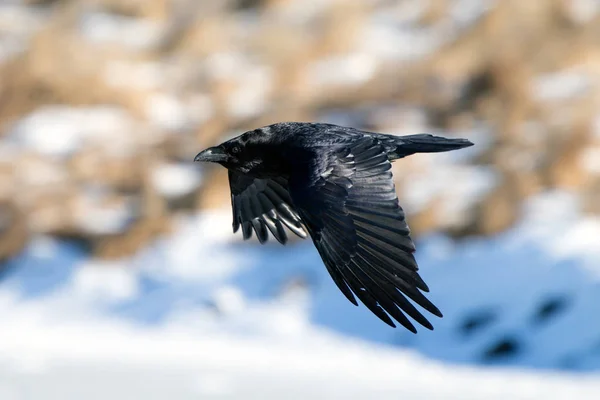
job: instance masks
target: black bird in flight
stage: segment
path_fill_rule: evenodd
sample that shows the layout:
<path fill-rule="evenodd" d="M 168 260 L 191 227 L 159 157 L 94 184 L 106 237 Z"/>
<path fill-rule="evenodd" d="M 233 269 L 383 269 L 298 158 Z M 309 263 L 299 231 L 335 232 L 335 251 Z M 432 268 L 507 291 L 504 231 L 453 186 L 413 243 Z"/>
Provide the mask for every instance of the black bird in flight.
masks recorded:
<path fill-rule="evenodd" d="M 193 161 L 215 162 L 228 169 L 233 211 L 233 231 L 237 232 L 241 225 L 244 239 L 249 239 L 254 231 L 260 243 L 266 242 L 270 233 L 283 245 L 287 240 L 286 227 L 301 238 L 311 237 L 333 281 L 350 302 L 358 306 L 355 296 L 388 325 L 395 327 L 392 317 L 410 331 L 416 333 L 416 329 L 405 314 L 432 331 L 432 325 L 406 297 L 439 318 L 443 314 L 420 291 L 430 291 L 418 273 L 418 268 L 414 255 L 415 249 L 403 211 L 398 202 L 391 170 L 391 162 L 416 153 L 443 152 L 473 146 L 467 139 L 451 139 L 425 134 L 398 136 L 375 133 L 330 124 L 283 122 L 249 131 L 218 146 L 209 148 L 199 153 Z"/>

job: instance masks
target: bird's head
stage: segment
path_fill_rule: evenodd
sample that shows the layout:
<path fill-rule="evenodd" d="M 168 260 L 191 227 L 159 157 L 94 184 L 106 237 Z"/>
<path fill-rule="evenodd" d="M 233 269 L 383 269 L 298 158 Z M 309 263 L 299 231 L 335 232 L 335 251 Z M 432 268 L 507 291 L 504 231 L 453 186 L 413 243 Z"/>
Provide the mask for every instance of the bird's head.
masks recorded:
<path fill-rule="evenodd" d="M 274 136 L 268 127 L 246 132 L 217 146 L 211 147 L 197 154 L 193 161 L 202 162 L 211 162 L 220 164 L 228 169 L 259 177 L 280 170 L 280 157 L 273 152 L 273 142 Z"/>

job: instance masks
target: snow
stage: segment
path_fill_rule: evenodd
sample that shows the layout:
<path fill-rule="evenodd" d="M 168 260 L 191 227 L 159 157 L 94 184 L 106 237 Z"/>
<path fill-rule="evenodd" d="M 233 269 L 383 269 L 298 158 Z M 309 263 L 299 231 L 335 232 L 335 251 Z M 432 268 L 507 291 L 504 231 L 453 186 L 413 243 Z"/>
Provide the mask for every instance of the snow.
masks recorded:
<path fill-rule="evenodd" d="M 362 306 L 355 308 L 347 302 L 332 283 L 310 243 L 256 245 L 242 242 L 231 233 L 230 211 L 205 213 L 193 218 L 181 218 L 172 234 L 132 258 L 114 262 L 91 261 L 77 245 L 48 238 L 37 238 L 19 258 L 10 262 L 0 287 L 0 313 L 3 317 L 3 328 L 0 332 L 0 374 L 11 379 L 0 380 L 0 391 L 23 399 L 25 386 L 34 398 L 49 389 L 48 399 L 92 398 L 96 397 L 135 398 L 145 393 L 177 394 L 181 398 L 238 398 L 243 392 L 247 398 L 304 398 L 308 395 L 359 398 L 443 398 L 530 399 L 595 398 L 600 395 L 600 377 L 592 372 L 600 369 L 600 323 L 596 318 L 599 301 L 600 220 L 582 216 L 576 196 L 566 192 L 549 192 L 532 199 L 523 210 L 525 217 L 514 229 L 497 237 L 472 239 L 456 242 L 436 234 L 419 242 L 417 255 L 423 276 L 431 288 L 430 298 L 443 310 L 444 319 L 432 319 L 436 331 L 420 330 L 418 335 L 384 326 Z M 492 349 L 504 340 L 513 343 L 514 351 L 493 357 Z M 99 377 L 110 385 L 93 384 Z"/>
<path fill-rule="evenodd" d="M 276 7 L 270 7 L 267 11 L 269 18 L 276 20 L 279 20 L 284 23 L 294 25 L 304 25 L 318 18 L 331 6 L 338 0 L 305 0 L 303 1 L 292 1 L 275 3 Z"/>
<path fill-rule="evenodd" d="M 249 65 L 247 70 L 244 70 L 240 75 L 236 77 L 237 87 L 230 96 L 228 100 L 228 110 L 230 115 L 235 118 L 249 118 L 259 115 L 266 107 L 268 103 L 268 97 L 273 88 L 273 73 L 270 67 L 257 65 Z"/>
<path fill-rule="evenodd" d="M 162 93 L 155 93 L 146 98 L 144 110 L 148 121 L 154 126 L 166 133 L 179 132 L 193 129 L 202 123 L 206 122 L 214 113 L 214 108 L 211 100 L 208 96 L 201 94 L 191 96 L 186 99 L 182 99 L 178 96 L 172 94 Z M 257 106 L 249 106 L 252 108 Z"/>
<path fill-rule="evenodd" d="M 538 100 L 547 101 L 562 101 L 578 97 L 583 95 L 590 89 L 590 85 L 595 83 L 589 75 L 575 69 L 571 69 L 545 74 L 540 76 L 534 81 L 532 90 L 534 95 Z"/>
<path fill-rule="evenodd" d="M 595 176 L 600 175 L 600 145 L 595 145 L 584 149 L 580 157 L 580 162 L 584 169 L 588 172 Z"/>
<path fill-rule="evenodd" d="M 274 75 L 271 66 L 258 63 L 241 54 L 230 52 L 220 52 L 209 55 L 202 65 L 203 71 L 209 80 L 217 82 L 225 82 L 232 85 L 232 89 L 226 100 L 227 111 L 232 117 L 240 119 L 254 117 L 264 110 L 268 103 L 268 98 L 274 86 Z"/>
<path fill-rule="evenodd" d="M 25 6 L 18 1 L 4 0 L 0 4 L 0 63 L 10 59 L 26 50 L 30 38 L 41 28 L 49 13 L 40 8 L 34 9 Z"/>
<path fill-rule="evenodd" d="M 95 300 L 99 302 L 108 302 L 124 301 L 134 298 L 138 293 L 139 289 L 137 280 L 135 276 L 135 272 L 128 268 L 128 265 L 117 265 L 113 262 L 92 261 L 85 264 L 75 272 L 72 281 L 74 292 L 78 294 L 80 299 L 85 298 L 89 300 Z"/>
<path fill-rule="evenodd" d="M 466 217 L 465 215 L 472 207 L 495 187 L 498 182 L 497 173 L 491 168 L 483 167 L 476 169 L 464 166 L 454 166 L 447 168 L 436 168 L 434 172 L 429 171 L 414 175 L 415 181 L 402 197 L 405 207 L 413 213 L 429 207 L 436 198 L 443 198 L 444 202 L 441 206 L 440 212 L 446 217 L 445 221 L 451 225 Z"/>
<path fill-rule="evenodd" d="M 76 203 L 73 209 L 74 220 L 78 227 L 86 232 L 94 234 L 115 234 L 124 231 L 134 219 L 137 212 L 137 205 L 133 199 L 129 198 L 120 199 L 120 201 L 108 201 L 106 188 L 92 187 L 86 189 Z"/>
<path fill-rule="evenodd" d="M 187 123 L 187 116 L 185 112 L 185 108 L 181 101 L 175 96 L 164 94 L 155 94 L 147 98 L 146 105 L 146 113 L 150 121 L 156 126 L 167 131 L 176 131 L 185 128 Z"/>
<path fill-rule="evenodd" d="M 129 152 L 134 144 L 133 135 L 135 131 L 134 122 L 127 112 L 117 107 L 108 106 L 73 107 L 67 106 L 53 105 L 39 108 L 15 123 L 10 132 L 9 140 L 20 148 L 27 149 L 40 154 L 59 158 L 71 155 L 86 144 L 95 144 L 110 151 L 121 154 Z"/>
<path fill-rule="evenodd" d="M 394 20 L 389 20 L 388 16 L 379 16 L 375 15 L 372 22 L 366 27 L 360 41 L 359 48 L 365 52 L 383 60 L 399 60 L 401 61 L 418 59 L 432 53 L 442 45 L 444 37 L 442 33 L 434 30 L 416 29 L 412 27 L 397 27 Z"/>
<path fill-rule="evenodd" d="M 438 207 L 440 214 L 444 216 L 444 222 L 449 226 L 460 223 L 467 217 L 466 213 L 486 195 L 490 193 L 499 183 L 499 176 L 493 168 L 484 166 L 474 167 L 466 163 L 488 148 L 491 144 L 489 132 L 479 129 L 468 132 L 457 133 L 456 137 L 468 138 L 479 145 L 463 149 L 459 152 L 451 152 L 435 154 L 420 154 L 412 156 L 412 160 L 416 166 L 416 171 L 403 171 L 402 178 L 410 182 L 409 189 L 404 191 L 400 194 L 403 207 L 411 212 L 415 213 L 429 207 L 437 199 L 443 198 L 444 202 Z M 443 133 L 431 132 L 435 134 L 445 135 Z"/>
<path fill-rule="evenodd" d="M 455 0 L 448 3 L 448 15 L 441 22 L 428 27 L 424 27 L 421 20 L 427 9 L 427 2 L 411 0 L 400 2 L 390 2 L 390 6 L 381 9 L 371 14 L 366 28 L 361 37 L 359 48 L 384 60 L 405 61 L 419 59 L 433 52 L 456 38 L 461 32 L 470 28 L 494 6 L 497 0 Z"/>
<path fill-rule="evenodd" d="M 450 3 L 449 12 L 446 18 L 456 24 L 459 29 L 467 29 L 475 23 L 494 7 L 499 0 L 456 0 Z"/>
<path fill-rule="evenodd" d="M 325 58 L 315 62 L 309 70 L 309 74 L 311 83 L 316 86 L 339 85 L 356 85 L 364 83 L 373 77 L 377 68 L 377 60 L 372 55 L 361 53 L 357 53 L 340 56 L 333 56 Z"/>
<path fill-rule="evenodd" d="M 597 14 L 600 8 L 600 1 L 596 0 L 572 0 L 564 3 L 566 6 L 566 10 L 571 19 L 578 23 L 583 24 L 587 23 L 594 18 Z"/>
<path fill-rule="evenodd" d="M 317 398 L 440 399 L 494 399 L 591 398 L 598 393 L 598 381 L 586 376 L 541 375 L 530 372 L 513 372 L 497 370 L 482 371 L 467 367 L 449 368 L 405 352 L 389 352 L 382 349 L 367 349 L 353 341 L 341 340 L 324 335 L 316 342 L 285 343 L 251 339 L 241 340 L 226 336 L 198 338 L 179 331 L 159 334 L 120 327 L 108 332 L 99 324 L 93 332 L 74 327 L 52 328 L 46 331 L 22 335 L 11 341 L 13 352 L 23 357 L 10 362 L 14 364 L 20 363 L 20 369 L 10 371 L 0 385 L 20 394 L 41 395 L 46 399 L 105 398 L 109 393 L 115 398 L 130 398 L 147 392 L 152 399 L 166 398 L 167 394 L 179 398 L 241 398 L 262 399 L 277 398 L 304 399 L 308 394 Z M 94 384 L 93 379 L 100 376 L 121 384 L 115 387 Z M 70 375 L 73 385 L 58 387 L 55 380 Z M 30 387 L 21 384 L 36 379 L 37 384 Z M 71 351 L 75 342 L 79 351 Z M 44 359 L 35 358 L 44 353 Z M 86 365 L 78 369 L 73 365 Z M 3 339 L 8 335 L 0 333 Z"/>
<path fill-rule="evenodd" d="M 165 32 L 165 28 L 161 23 L 145 19 L 141 19 L 117 15 L 101 11 L 91 10 L 83 14 L 79 23 L 82 36 L 95 43 L 110 44 L 118 44 L 134 50 L 145 50 L 150 49 L 158 45 Z"/>
<path fill-rule="evenodd" d="M 201 178 L 198 167 L 194 165 L 179 163 L 163 163 L 156 167 L 152 174 L 152 181 L 158 193 L 167 198 L 171 198 L 183 196 L 192 193 L 201 183 Z"/>

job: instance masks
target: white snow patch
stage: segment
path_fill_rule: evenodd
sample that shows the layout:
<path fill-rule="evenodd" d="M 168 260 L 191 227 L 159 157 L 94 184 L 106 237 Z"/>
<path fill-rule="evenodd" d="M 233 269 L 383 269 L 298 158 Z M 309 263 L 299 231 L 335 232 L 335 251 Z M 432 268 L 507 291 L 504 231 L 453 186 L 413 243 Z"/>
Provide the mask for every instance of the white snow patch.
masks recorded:
<path fill-rule="evenodd" d="M 446 35 L 444 32 L 435 30 L 428 30 L 417 28 L 398 27 L 394 21 L 390 21 L 387 16 L 376 16 L 365 28 L 359 44 L 359 49 L 365 53 L 373 55 L 379 59 L 390 60 L 410 61 L 421 58 L 439 48 L 444 42 Z"/>
<path fill-rule="evenodd" d="M 428 2 L 411 0 L 394 3 L 390 6 L 381 8 L 371 14 L 364 32 L 361 36 L 359 49 L 384 60 L 409 61 L 419 59 L 433 52 L 458 37 L 460 32 L 470 27 L 494 6 L 497 0 L 456 0 L 449 3 L 449 14 L 438 23 L 428 27 L 423 27 L 420 20 L 427 9 Z"/>
<path fill-rule="evenodd" d="M 309 69 L 309 78 L 313 85 L 321 86 L 322 85 L 358 85 L 366 82 L 374 76 L 377 68 L 377 62 L 376 58 L 369 54 L 363 53 L 354 53 L 346 55 L 334 56 L 316 61 Z"/>
<path fill-rule="evenodd" d="M 450 226 L 461 221 L 466 217 L 466 213 L 473 205 L 479 201 L 498 184 L 498 176 L 491 168 L 481 167 L 475 168 L 467 166 L 456 166 L 448 165 L 440 168 L 428 168 L 415 174 L 410 179 L 407 189 L 403 194 L 402 201 L 406 208 L 412 212 L 417 212 L 431 204 L 434 199 L 440 198 L 445 200 L 439 213 L 444 216 L 444 221 Z"/>
<path fill-rule="evenodd" d="M 595 146 L 584 149 L 580 156 L 580 162 L 584 169 L 589 172 L 595 175 L 600 175 L 600 145 Z"/>
<path fill-rule="evenodd" d="M 309 23 L 319 16 L 338 0 L 306 0 L 302 1 L 292 1 L 276 3 L 276 7 L 270 7 L 266 10 L 270 19 L 279 20 L 284 23 L 298 25 L 302 26 Z"/>
<path fill-rule="evenodd" d="M 126 263 L 119 264 L 114 262 L 105 262 L 98 260 L 90 260 L 77 269 L 72 279 L 73 283 L 74 295 L 80 299 L 84 299 L 88 301 L 93 300 L 103 302 L 118 302 L 134 298 L 138 293 L 137 281 L 134 270 Z"/>
<path fill-rule="evenodd" d="M 116 234 L 124 231 L 132 221 L 137 212 L 136 207 L 137 205 L 134 199 L 126 198 L 110 201 L 107 198 L 107 194 L 103 189 L 92 188 L 83 191 L 83 195 L 78 200 L 73 211 L 74 219 L 77 225 L 86 232 L 96 234 Z"/>
<path fill-rule="evenodd" d="M 580 24 L 585 24 L 591 21 L 598 13 L 600 9 L 600 0 L 571 0 L 569 1 L 565 1 L 566 9 L 571 19 L 576 22 Z"/>
<path fill-rule="evenodd" d="M 230 286 L 226 286 L 219 288 L 213 296 L 213 300 L 217 308 L 221 313 L 228 314 L 235 314 L 241 312 L 245 307 L 245 301 L 242 293 L 236 287 Z"/>
<path fill-rule="evenodd" d="M 28 394 L 38 394 L 49 400 L 58 399 L 65 400 L 94 396 L 117 398 L 135 398 L 144 393 L 170 393 L 180 399 L 194 399 L 200 394 L 214 398 L 303 399 L 325 395 L 336 398 L 419 399 L 534 399 L 595 398 L 600 394 L 600 384 L 595 375 L 581 376 L 518 370 L 513 371 L 450 366 L 422 359 L 413 353 L 376 345 L 371 345 L 313 331 L 303 337 L 282 341 L 251 339 L 236 335 L 198 336 L 181 329 L 153 331 L 135 329 L 125 326 L 59 326 L 36 330 L 27 329 L 24 334 L 15 335 L 19 326 L 14 325 L 0 332 L 0 353 L 3 358 L 36 360 L 39 369 L 34 376 L 19 370 L 4 370 L 10 378 L 0 383 L 6 390 L 21 393 L 22 386 L 18 384 L 36 381 L 35 385 L 26 384 Z M 165 380 L 163 374 L 176 374 L 188 379 Z M 119 376 L 127 378 L 128 385 L 118 385 Z M 55 390 L 48 391 L 48 381 L 54 382 Z M 79 390 L 64 390 L 74 386 Z M 103 384 L 97 385 L 99 376 Z M 137 385 L 135 377 L 143 383 Z"/>
<path fill-rule="evenodd" d="M 33 35 L 42 27 L 44 22 L 50 14 L 42 10 L 30 8 L 16 2 L 7 0 L 3 0 L 0 4 L 0 63 L 9 59 L 26 50 L 28 42 Z"/>
<path fill-rule="evenodd" d="M 159 22 L 123 16 L 97 11 L 91 11 L 83 14 L 80 21 L 80 29 L 84 37 L 93 42 L 102 43 L 113 43 L 122 45 L 137 50 L 143 50 L 152 48 L 159 44 L 165 32 L 165 26 Z"/>
<path fill-rule="evenodd" d="M 177 131 L 185 128 L 188 123 L 188 116 L 186 112 L 185 106 L 181 100 L 174 96 L 163 93 L 160 93 L 149 96 L 146 102 L 145 112 L 151 123 L 162 129 L 169 131 Z"/>
<path fill-rule="evenodd" d="M 248 66 L 248 69 L 237 79 L 237 87 L 233 92 L 228 99 L 228 112 L 235 118 L 247 118 L 255 116 L 261 113 L 265 108 L 267 104 L 269 95 L 273 86 L 273 73 L 269 66 Z"/>
<path fill-rule="evenodd" d="M 165 197 L 170 198 L 180 197 L 189 194 L 198 188 L 202 181 L 199 169 L 195 165 L 179 163 L 164 163 L 154 168 L 152 175 L 152 181 L 157 191 Z"/>
<path fill-rule="evenodd" d="M 377 126 L 379 131 L 383 133 L 398 135 L 406 135 L 426 132 L 429 128 L 427 118 L 427 114 L 423 108 L 406 106 L 399 107 L 395 106 L 385 107 L 378 107 L 370 113 L 367 118 L 373 124 Z"/>
<path fill-rule="evenodd" d="M 126 153 L 132 150 L 134 144 L 133 135 L 135 131 L 134 122 L 126 112 L 118 108 L 109 106 L 84 107 L 80 108 L 64 106 L 47 106 L 38 109 L 17 122 L 11 130 L 9 139 L 20 146 L 45 155 L 60 157 L 69 156 L 86 144 L 94 144 L 118 153 Z"/>
<path fill-rule="evenodd" d="M 30 242 L 28 247 L 31 254 L 35 257 L 39 259 L 50 259 L 56 254 L 58 246 L 56 240 L 48 236 L 43 236 L 38 235 L 33 238 Z"/>
<path fill-rule="evenodd" d="M 533 95 L 539 100 L 544 101 L 557 101 L 566 100 L 582 96 L 589 91 L 591 85 L 594 83 L 591 77 L 583 71 L 578 71 L 574 69 L 570 69 L 547 74 L 538 77 L 534 80 L 532 88 Z"/>
<path fill-rule="evenodd" d="M 254 116 L 260 113 L 266 106 L 269 95 L 273 87 L 273 72 L 270 66 L 256 63 L 241 54 L 230 52 L 222 52 L 209 55 L 203 65 L 205 73 L 209 79 L 217 81 L 226 81 L 235 85 L 227 100 L 227 109 L 229 114 L 235 118 L 246 118 Z"/>
<path fill-rule="evenodd" d="M 243 73 L 250 63 L 240 54 L 232 52 L 220 52 L 211 54 L 207 57 L 204 63 L 204 68 L 207 75 L 210 79 L 218 80 L 230 78 L 237 76 L 239 74 Z"/>
<path fill-rule="evenodd" d="M 451 2 L 447 18 L 461 30 L 470 27 L 488 12 L 497 4 L 498 0 L 455 0 Z"/>
<path fill-rule="evenodd" d="M 221 282 L 247 264 L 243 254 L 230 251 L 224 246 L 234 237 L 231 230 L 231 213 L 206 213 L 197 218 L 179 221 L 179 228 L 175 234 L 169 238 L 167 242 L 161 243 L 160 247 L 164 252 L 159 265 L 160 270 L 153 271 L 170 279 L 176 278 L 183 279 L 190 281 Z"/>

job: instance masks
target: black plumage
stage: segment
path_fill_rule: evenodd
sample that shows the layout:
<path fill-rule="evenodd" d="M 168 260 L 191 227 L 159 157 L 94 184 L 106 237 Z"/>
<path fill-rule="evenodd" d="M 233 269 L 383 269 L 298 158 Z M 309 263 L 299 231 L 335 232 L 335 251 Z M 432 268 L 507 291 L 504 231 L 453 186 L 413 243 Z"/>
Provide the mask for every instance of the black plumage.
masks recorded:
<path fill-rule="evenodd" d="M 415 327 L 406 315 L 428 329 L 433 329 L 431 324 L 408 299 L 440 318 L 442 313 L 422 294 L 430 290 L 418 274 L 418 268 L 414 255 L 415 249 L 403 211 L 398 202 L 390 165 L 395 160 L 416 153 L 449 151 L 471 146 L 471 142 L 464 139 L 451 139 L 425 134 L 398 136 L 381 134 L 328 124 L 287 122 L 271 125 L 251 131 L 198 154 L 194 160 L 220 163 L 228 169 L 232 200 L 234 233 L 241 227 L 244 239 L 249 239 L 254 232 L 261 243 L 266 242 L 270 233 L 284 245 L 287 241 L 286 228 L 303 239 L 310 235 L 333 281 L 350 302 L 358 306 L 355 296 L 383 321 L 394 327 L 394 320 L 415 333 Z"/>

